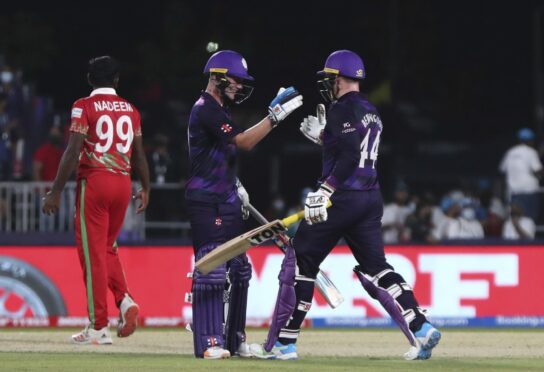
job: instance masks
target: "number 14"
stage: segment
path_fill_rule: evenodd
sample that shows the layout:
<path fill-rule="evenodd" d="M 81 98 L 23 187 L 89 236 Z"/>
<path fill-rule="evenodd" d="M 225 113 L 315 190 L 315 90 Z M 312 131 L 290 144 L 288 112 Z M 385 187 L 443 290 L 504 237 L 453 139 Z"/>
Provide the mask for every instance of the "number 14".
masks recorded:
<path fill-rule="evenodd" d="M 367 134 L 361 143 L 361 156 L 359 165 L 360 169 L 365 167 L 365 162 L 369 157 L 368 149 L 369 145 L 369 139 L 371 131 L 372 130 L 368 130 Z M 371 148 L 370 155 L 370 160 L 372 160 L 372 168 L 375 168 L 375 163 L 378 157 L 378 150 L 380 139 L 381 131 L 378 131 L 375 138 Z"/>

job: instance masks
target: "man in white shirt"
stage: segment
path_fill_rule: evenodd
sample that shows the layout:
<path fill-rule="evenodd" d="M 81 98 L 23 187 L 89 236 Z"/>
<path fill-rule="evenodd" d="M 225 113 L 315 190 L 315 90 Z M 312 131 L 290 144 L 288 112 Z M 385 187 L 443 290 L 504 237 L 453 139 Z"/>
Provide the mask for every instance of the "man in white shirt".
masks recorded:
<path fill-rule="evenodd" d="M 530 217 L 533 221 L 537 221 L 539 213 L 539 179 L 543 173 L 543 167 L 537 152 L 533 147 L 535 135 L 531 129 L 523 128 L 518 131 L 517 136 L 520 143 L 508 150 L 505 155 L 500 165 L 499 170 L 505 174 L 510 202 L 520 205 L 524 211 L 526 216 Z"/>
<path fill-rule="evenodd" d="M 484 239 L 484 234 L 483 227 L 475 217 L 475 211 L 473 207 L 469 205 L 463 206 L 461 201 L 456 201 L 452 199 L 446 201 L 446 217 L 442 220 L 441 225 L 436 228 L 433 232 L 433 237 L 438 240 L 474 239 Z"/>
<path fill-rule="evenodd" d="M 523 209 L 517 204 L 513 203 L 511 206 L 510 218 L 506 221 L 503 227 L 502 237 L 505 239 L 528 239 L 532 240 L 535 236 L 536 228 L 534 221 L 530 218 L 523 215 Z"/>
<path fill-rule="evenodd" d="M 404 235 L 406 233 L 404 225 L 407 217 L 415 210 L 409 203 L 409 194 L 406 186 L 402 185 L 397 187 L 394 194 L 394 201 L 384 206 L 382 218 L 382 230 L 383 240 L 385 244 L 393 244 L 398 243 L 405 239 Z"/>

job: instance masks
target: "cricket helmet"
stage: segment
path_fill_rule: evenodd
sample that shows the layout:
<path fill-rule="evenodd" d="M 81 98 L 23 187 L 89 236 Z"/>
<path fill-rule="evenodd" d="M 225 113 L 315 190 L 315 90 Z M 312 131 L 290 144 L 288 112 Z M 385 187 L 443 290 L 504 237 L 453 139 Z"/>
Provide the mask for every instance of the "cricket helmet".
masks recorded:
<path fill-rule="evenodd" d="M 210 57 L 204 69 L 204 74 L 213 73 L 222 73 L 228 76 L 234 77 L 245 80 L 253 81 L 255 79 L 248 74 L 247 64 L 242 55 L 234 51 L 228 50 L 223 50 L 215 53 Z"/>
<path fill-rule="evenodd" d="M 330 102 L 335 99 L 333 91 L 335 81 L 337 76 L 342 76 L 350 79 L 361 80 L 365 78 L 366 72 L 362 59 L 354 52 L 347 50 L 338 50 L 329 55 L 325 63 L 323 70 L 316 72 L 319 78 L 318 83 L 318 88 L 325 101 Z"/>
<path fill-rule="evenodd" d="M 223 50 L 215 53 L 210 57 L 204 69 L 204 74 L 214 74 L 219 82 L 217 87 L 225 100 L 239 104 L 248 98 L 251 94 L 254 88 L 246 82 L 254 81 L 254 78 L 248 74 L 247 64 L 242 55 L 234 51 L 228 50 Z M 226 93 L 226 89 L 230 87 L 231 83 L 228 81 L 227 76 L 233 78 L 243 87 L 235 92 L 234 93 L 234 99 L 231 99 Z"/>

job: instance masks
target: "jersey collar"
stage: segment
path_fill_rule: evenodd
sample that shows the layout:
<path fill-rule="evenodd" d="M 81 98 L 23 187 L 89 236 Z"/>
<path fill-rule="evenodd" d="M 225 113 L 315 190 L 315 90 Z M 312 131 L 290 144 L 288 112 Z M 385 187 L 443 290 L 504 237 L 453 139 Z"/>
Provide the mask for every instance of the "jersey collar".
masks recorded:
<path fill-rule="evenodd" d="M 113 88 L 96 88 L 98 89 L 94 89 L 91 93 L 90 96 L 93 96 L 98 94 L 117 95 L 115 89 Z"/>

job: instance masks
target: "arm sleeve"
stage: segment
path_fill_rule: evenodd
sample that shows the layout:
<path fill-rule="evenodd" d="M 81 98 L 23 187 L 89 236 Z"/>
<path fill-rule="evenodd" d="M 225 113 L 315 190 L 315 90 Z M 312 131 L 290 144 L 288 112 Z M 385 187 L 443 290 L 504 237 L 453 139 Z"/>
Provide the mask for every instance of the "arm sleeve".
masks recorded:
<path fill-rule="evenodd" d="M 532 171 L 536 172 L 542 169 L 542 164 L 539 158 L 537 151 L 536 150 L 532 152 L 532 155 L 530 159 L 530 166 L 532 170 Z"/>
<path fill-rule="evenodd" d="M 330 175 L 325 181 L 330 185 L 336 188 L 355 172 L 359 166 L 360 159 L 361 155 L 360 150 L 360 136 L 357 130 L 350 131 L 344 129 L 344 125 L 345 121 L 341 121 L 337 114 L 331 114 L 328 118 L 329 121 L 327 125 L 331 125 L 331 131 L 336 140 L 336 161 Z M 355 129 L 353 123 L 351 129 Z"/>
<path fill-rule="evenodd" d="M 219 110 L 211 110 L 207 111 L 200 111 L 200 121 L 207 132 L 220 140 L 224 142 L 230 142 L 234 137 L 243 132 L 240 128 L 233 123 L 232 119 Z"/>
<path fill-rule="evenodd" d="M 85 135 L 87 135 L 89 129 L 89 125 L 88 120 L 86 109 L 83 100 L 78 100 L 73 104 L 71 112 L 71 117 L 70 132 L 73 132 Z"/>

